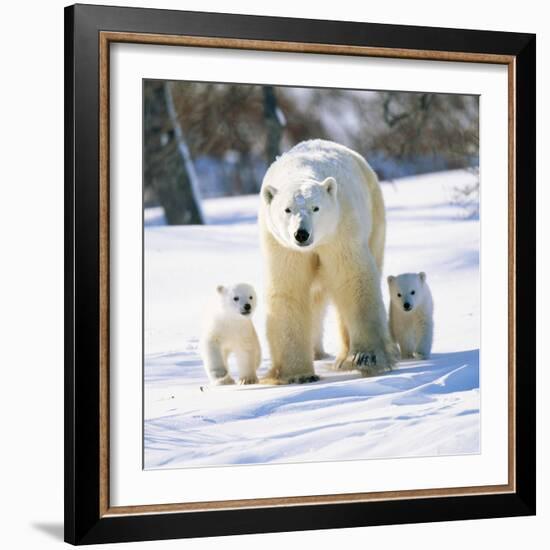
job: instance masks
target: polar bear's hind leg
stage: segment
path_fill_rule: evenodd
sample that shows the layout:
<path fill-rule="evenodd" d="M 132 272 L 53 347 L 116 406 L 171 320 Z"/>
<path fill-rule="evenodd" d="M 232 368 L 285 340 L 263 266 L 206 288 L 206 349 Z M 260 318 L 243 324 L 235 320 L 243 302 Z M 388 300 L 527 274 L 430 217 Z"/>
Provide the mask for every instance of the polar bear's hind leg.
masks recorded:
<path fill-rule="evenodd" d="M 349 352 L 350 347 L 350 343 L 349 332 L 345 323 L 345 322 L 340 314 L 338 314 L 338 327 L 341 341 L 340 345 L 340 349 L 337 357 L 334 364 L 334 368 L 337 370 L 342 370 L 354 368 L 349 362 L 346 362 Z"/>
<path fill-rule="evenodd" d="M 324 330 L 324 322 L 326 314 L 327 304 L 327 300 L 326 295 L 320 287 L 312 291 L 312 335 L 314 360 L 328 359 L 329 355 L 325 351 L 323 342 Z"/>

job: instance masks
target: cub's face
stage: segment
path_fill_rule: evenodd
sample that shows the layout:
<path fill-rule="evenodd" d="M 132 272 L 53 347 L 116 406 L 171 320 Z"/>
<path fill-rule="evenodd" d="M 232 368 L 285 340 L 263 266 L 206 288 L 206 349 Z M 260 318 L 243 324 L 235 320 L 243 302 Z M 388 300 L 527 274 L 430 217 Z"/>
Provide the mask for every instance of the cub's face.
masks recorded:
<path fill-rule="evenodd" d="M 231 286 L 219 286 L 216 288 L 224 310 L 239 316 L 251 316 L 256 306 L 257 299 L 253 286 L 242 283 Z"/>
<path fill-rule="evenodd" d="M 276 239 L 285 246 L 292 249 L 302 251 L 311 251 L 316 245 L 320 244 L 335 232 L 339 219 L 339 207 L 337 199 L 337 183 L 334 178 L 330 177 L 320 183 L 316 182 L 308 182 L 295 186 L 289 185 L 280 190 L 266 184 L 262 190 L 262 197 L 265 202 L 267 214 L 266 219 L 268 227 Z"/>
<path fill-rule="evenodd" d="M 424 271 L 419 273 L 407 273 L 396 276 L 390 275 L 387 280 L 389 288 L 391 301 L 404 311 L 408 312 L 412 312 L 421 301 L 423 295 L 426 278 Z"/>

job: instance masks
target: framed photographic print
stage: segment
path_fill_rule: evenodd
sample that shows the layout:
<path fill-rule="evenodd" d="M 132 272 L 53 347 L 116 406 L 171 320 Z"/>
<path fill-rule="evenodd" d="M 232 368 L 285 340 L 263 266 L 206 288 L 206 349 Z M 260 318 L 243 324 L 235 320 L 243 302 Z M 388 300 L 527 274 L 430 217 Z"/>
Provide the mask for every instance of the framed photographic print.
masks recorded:
<path fill-rule="evenodd" d="M 528 515 L 535 511 L 535 36 L 526 34 L 80 5 L 65 10 L 65 195 L 66 257 L 65 280 L 65 541 L 82 544 Z"/>

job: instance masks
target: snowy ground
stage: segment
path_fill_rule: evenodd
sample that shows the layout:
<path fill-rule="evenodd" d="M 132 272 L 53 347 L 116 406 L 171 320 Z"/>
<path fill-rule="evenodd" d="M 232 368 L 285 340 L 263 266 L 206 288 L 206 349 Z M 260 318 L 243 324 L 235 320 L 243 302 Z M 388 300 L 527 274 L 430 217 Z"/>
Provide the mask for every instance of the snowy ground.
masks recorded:
<path fill-rule="evenodd" d="M 316 370 L 323 378 L 315 384 L 270 387 L 261 385 L 200 389 L 208 383 L 197 348 L 200 323 L 205 301 L 219 283 L 251 282 L 262 297 L 262 269 L 256 221 L 258 196 L 213 199 L 203 202 L 209 226 L 165 227 L 159 209 L 148 209 L 145 214 L 145 396 L 144 455 L 146 468 L 174 468 L 194 466 L 467 454 L 479 452 L 479 300 L 479 220 L 464 220 L 460 208 L 450 205 L 454 187 L 470 182 L 473 176 L 461 170 L 406 178 L 383 184 L 388 220 L 383 292 L 387 303 L 386 275 L 410 271 L 426 271 L 435 303 L 435 337 L 431 360 L 403 362 L 392 373 L 365 379 L 353 373 L 332 373 L 327 362 L 317 362 Z M 260 302 L 254 320 L 264 351 L 260 375 L 267 370 L 269 360 L 264 328 L 264 310 Z M 337 345 L 333 314 L 328 314 L 324 347 L 334 355 Z"/>

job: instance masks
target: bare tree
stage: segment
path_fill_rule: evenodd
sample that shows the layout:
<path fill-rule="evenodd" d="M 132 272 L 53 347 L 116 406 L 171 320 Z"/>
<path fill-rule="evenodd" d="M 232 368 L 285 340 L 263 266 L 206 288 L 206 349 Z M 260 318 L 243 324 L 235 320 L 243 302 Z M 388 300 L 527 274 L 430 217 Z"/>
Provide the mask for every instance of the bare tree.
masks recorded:
<path fill-rule="evenodd" d="M 303 140 L 315 138 L 330 139 L 348 146 L 364 154 L 382 179 L 438 170 L 476 167 L 478 160 L 478 97 L 465 95 L 405 92 L 383 92 L 352 90 L 304 88 L 198 82 L 170 82 L 170 91 L 176 115 L 171 122 L 167 106 L 166 113 L 185 165 L 196 166 L 202 177 L 201 190 L 205 195 L 257 193 L 266 167 L 282 152 Z M 152 202 L 161 199 L 156 190 L 148 193 Z M 200 208 L 199 192 L 195 189 L 195 202 Z"/>
<path fill-rule="evenodd" d="M 171 225 L 184 224 L 204 224 L 198 191 L 198 187 L 192 161 L 180 126 L 176 116 L 169 83 L 158 81 L 147 81 L 144 86 L 144 173 L 145 185 L 153 188 L 156 196 L 164 211 L 167 223 Z"/>
<path fill-rule="evenodd" d="M 450 168 L 470 167 L 472 157 L 478 154 L 478 128 L 479 124 L 478 99 L 473 96 L 444 94 L 389 92 L 379 92 L 379 108 L 386 128 L 381 128 L 374 139 L 372 145 L 374 149 L 385 151 L 390 156 L 398 159 L 422 155 L 437 154 L 445 157 Z"/>
<path fill-rule="evenodd" d="M 264 112 L 264 117 L 267 131 L 266 142 L 266 159 L 269 166 L 280 154 L 280 144 L 283 131 L 286 122 L 283 114 L 277 103 L 274 86 L 263 86 Z"/>

